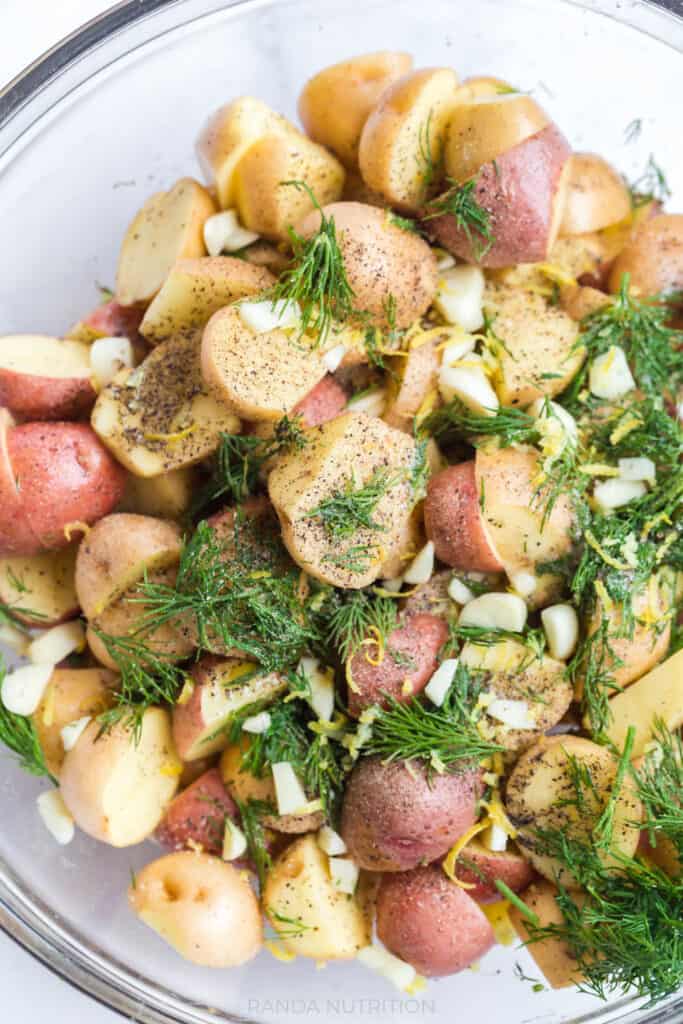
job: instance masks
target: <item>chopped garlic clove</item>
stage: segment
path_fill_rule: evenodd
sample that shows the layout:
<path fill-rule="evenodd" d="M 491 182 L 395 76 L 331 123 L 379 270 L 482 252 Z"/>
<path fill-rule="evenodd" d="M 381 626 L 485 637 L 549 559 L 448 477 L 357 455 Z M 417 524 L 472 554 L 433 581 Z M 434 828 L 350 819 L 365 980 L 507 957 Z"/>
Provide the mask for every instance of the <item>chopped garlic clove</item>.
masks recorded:
<path fill-rule="evenodd" d="M 242 724 L 242 731 L 255 735 L 259 735 L 267 731 L 271 723 L 271 716 L 267 711 L 263 711 L 255 715 L 245 718 Z"/>
<path fill-rule="evenodd" d="M 108 385 L 123 368 L 132 368 L 134 364 L 134 354 L 132 345 L 128 337 L 102 337 L 95 340 L 90 347 L 90 365 L 96 388 L 100 390 Z"/>
<path fill-rule="evenodd" d="M 93 716 L 87 715 L 65 725 L 60 731 L 63 747 L 66 752 L 72 750 L 89 723 Z"/>
<path fill-rule="evenodd" d="M 448 270 L 456 265 L 456 262 L 452 254 L 443 249 L 437 247 L 433 250 L 437 258 L 437 270 L 442 271 Z"/>
<path fill-rule="evenodd" d="M 556 422 L 564 436 L 565 441 L 570 440 L 575 443 L 578 438 L 578 426 L 574 417 L 558 403 L 552 401 L 546 398 L 539 398 L 534 401 L 527 410 L 536 420 L 540 421 L 538 425 L 541 433 Z"/>
<path fill-rule="evenodd" d="M 595 396 L 609 400 L 614 400 L 620 398 L 635 387 L 635 382 L 630 370 L 626 356 L 622 348 L 618 346 L 611 346 L 607 351 L 594 359 L 589 371 L 589 389 Z"/>
<path fill-rule="evenodd" d="M 379 584 L 380 588 L 390 593 L 398 593 L 401 591 L 403 584 L 403 577 L 397 577 L 399 578 L 388 580 L 389 579 L 381 580 Z"/>
<path fill-rule="evenodd" d="M 457 341 L 451 342 L 445 346 L 442 353 L 441 366 L 445 367 L 453 365 L 474 351 L 477 339 L 472 334 L 463 333 L 462 337 Z"/>
<path fill-rule="evenodd" d="M 536 721 L 531 717 L 528 702 L 524 700 L 507 699 L 495 697 L 486 707 L 486 713 L 491 717 L 513 729 L 533 730 L 538 728 Z"/>
<path fill-rule="evenodd" d="M 473 600 L 475 595 L 466 584 L 455 576 L 451 581 L 448 587 L 448 593 L 450 598 L 459 605 L 464 605 Z"/>
<path fill-rule="evenodd" d="M 277 762 L 272 765 L 272 774 L 275 787 L 277 807 L 279 815 L 298 814 L 305 807 L 308 801 L 303 787 L 292 766 L 289 762 Z"/>
<path fill-rule="evenodd" d="M 656 468 L 654 462 L 650 459 L 646 457 L 633 457 L 631 458 L 620 458 L 618 461 L 619 472 L 621 480 L 634 481 L 642 481 L 654 485 L 656 481 Z"/>
<path fill-rule="evenodd" d="M 320 849 L 330 857 L 345 854 L 347 851 L 347 847 L 342 837 L 333 829 L 327 825 L 323 825 L 317 833 L 317 842 Z"/>
<path fill-rule="evenodd" d="M 326 370 L 331 373 L 338 369 L 343 360 L 347 350 L 342 343 L 322 354 L 321 361 Z"/>
<path fill-rule="evenodd" d="M 534 593 L 538 584 L 538 579 L 534 574 L 522 571 L 509 576 L 510 583 L 514 590 L 523 598 L 528 598 Z"/>
<path fill-rule="evenodd" d="M 368 392 L 360 393 L 358 397 L 352 396 L 347 404 L 347 411 L 354 413 L 364 413 L 369 416 L 374 416 L 379 417 L 383 414 L 386 404 L 386 390 L 383 388 L 375 388 Z"/>
<path fill-rule="evenodd" d="M 258 240 L 258 234 L 243 227 L 239 221 L 236 210 L 228 209 L 209 217 L 204 221 L 203 228 L 204 243 L 210 256 L 217 256 L 224 252 L 234 252 Z"/>
<path fill-rule="evenodd" d="M 38 636 L 28 647 L 27 654 L 30 661 L 35 664 L 46 664 L 55 665 L 72 653 L 83 649 L 85 645 L 85 634 L 82 624 L 78 621 L 74 621 L 55 626 Z"/>
<path fill-rule="evenodd" d="M 446 403 L 454 398 L 458 398 L 468 408 L 483 415 L 493 415 L 499 407 L 499 400 L 485 373 L 483 361 L 480 365 L 476 364 L 471 366 L 442 366 L 439 372 L 439 390 Z M 467 361 L 474 360 L 472 355 Z"/>
<path fill-rule="evenodd" d="M 417 973 L 413 967 L 392 954 L 381 946 L 375 945 L 370 945 L 360 949 L 356 958 L 367 967 L 376 971 L 402 991 L 407 991 L 416 979 Z"/>
<path fill-rule="evenodd" d="M 30 643 L 30 638 L 18 628 L 9 622 L 0 622 L 0 644 L 3 644 L 10 648 L 15 654 L 21 657 L 25 657 Z"/>
<path fill-rule="evenodd" d="M 484 325 L 483 311 L 482 307 L 485 283 L 484 274 L 480 268 L 469 265 L 460 265 L 444 270 L 438 282 L 436 295 L 434 299 L 434 306 L 448 323 L 458 325 L 469 332 L 477 330 Z"/>
<path fill-rule="evenodd" d="M 508 593 L 488 593 L 475 598 L 463 607 L 458 622 L 458 626 L 471 626 L 489 629 L 496 629 L 520 632 L 524 629 L 527 618 L 527 605 L 519 596 Z"/>
<path fill-rule="evenodd" d="M 433 674 L 424 690 L 424 693 L 430 701 L 438 707 L 442 706 L 448 691 L 453 681 L 458 663 L 458 659 L 446 659 L 439 666 Z"/>
<path fill-rule="evenodd" d="M 602 512 L 608 512 L 614 509 L 619 508 L 638 498 L 643 497 L 647 492 L 647 486 L 641 481 L 632 481 L 619 478 L 611 478 L 595 484 L 593 491 L 593 497 L 598 510 Z"/>
<path fill-rule="evenodd" d="M 3 704 L 7 710 L 18 715 L 27 716 L 32 715 L 39 705 L 54 669 L 54 665 L 46 664 L 31 664 L 16 668 L 7 674 L 3 680 L 0 695 Z"/>
<path fill-rule="evenodd" d="M 298 303 L 291 301 L 280 300 L 273 302 L 269 300 L 261 301 L 241 301 L 237 307 L 242 321 L 256 334 L 262 334 L 274 330 L 298 329 L 301 322 L 301 313 Z"/>
<path fill-rule="evenodd" d="M 541 619 L 551 656 L 559 660 L 567 660 L 575 650 L 578 643 L 579 633 L 579 622 L 577 613 L 573 606 L 563 603 L 550 606 L 541 611 Z"/>
<path fill-rule="evenodd" d="M 508 841 L 508 834 L 501 826 L 494 822 L 483 834 L 482 841 L 485 847 L 492 852 L 503 852 L 507 849 Z"/>
<path fill-rule="evenodd" d="M 408 567 L 403 576 L 404 582 L 415 585 L 428 583 L 432 576 L 434 571 L 434 563 L 435 555 L 433 541 L 428 541 L 415 557 Z"/>
<path fill-rule="evenodd" d="M 329 669 L 323 669 L 316 659 L 309 657 L 305 657 L 300 660 L 298 668 L 305 676 L 309 684 L 311 695 L 311 706 L 321 721 L 330 721 L 334 712 L 334 702 L 335 696 L 333 672 Z"/>
<path fill-rule="evenodd" d="M 349 895 L 353 895 L 357 886 L 359 875 L 359 868 L 352 860 L 345 858 L 333 857 L 329 857 L 329 866 L 331 879 L 335 888 L 342 893 Z"/>
<path fill-rule="evenodd" d="M 75 833 L 74 819 L 68 810 L 58 790 L 52 790 L 39 795 L 36 802 L 39 814 L 46 827 L 59 845 L 66 845 L 73 840 Z"/>
<path fill-rule="evenodd" d="M 247 849 L 247 843 L 246 838 L 242 830 L 228 817 L 226 816 L 224 832 L 222 852 L 222 859 L 226 861 L 231 861 L 239 858 L 243 856 Z"/>

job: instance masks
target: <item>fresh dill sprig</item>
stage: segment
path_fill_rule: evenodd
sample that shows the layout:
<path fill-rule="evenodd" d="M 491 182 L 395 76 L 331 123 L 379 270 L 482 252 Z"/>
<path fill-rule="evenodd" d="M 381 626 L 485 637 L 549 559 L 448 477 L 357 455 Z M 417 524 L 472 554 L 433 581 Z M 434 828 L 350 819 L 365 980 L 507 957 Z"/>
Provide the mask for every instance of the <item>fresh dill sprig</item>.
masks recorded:
<path fill-rule="evenodd" d="M 624 140 L 627 145 L 639 138 L 642 132 L 643 122 L 642 118 L 634 118 L 627 126 L 624 132 Z"/>
<path fill-rule="evenodd" d="M 42 748 L 35 728 L 30 718 L 19 715 L 9 711 L 0 700 L 0 742 L 16 755 L 23 770 L 35 776 L 48 776 L 56 786 L 56 781 L 48 770 Z M 0 686 L 5 676 L 4 664 L 0 658 Z"/>
<path fill-rule="evenodd" d="M 476 178 L 472 178 L 460 185 L 448 178 L 450 187 L 447 191 L 431 200 L 427 204 L 427 213 L 424 219 L 428 220 L 443 216 L 452 216 L 457 226 L 464 234 L 471 246 L 475 260 L 480 261 L 496 241 L 492 231 L 490 212 L 477 203 L 475 191 L 477 183 Z"/>
<path fill-rule="evenodd" d="M 420 234 L 419 226 L 415 220 L 402 216 L 392 211 L 388 211 L 387 216 L 390 223 L 399 228 L 414 234 Z"/>
<path fill-rule="evenodd" d="M 469 409 L 460 399 L 454 398 L 428 415 L 421 423 L 421 429 L 431 435 L 438 438 L 451 433 L 465 438 L 476 446 L 477 441 L 484 442 L 496 437 L 503 448 L 518 443 L 536 443 L 540 437 L 535 417 L 520 409 L 503 407 L 487 415 L 478 414 Z"/>
<path fill-rule="evenodd" d="M 636 398 L 621 405 L 617 411 L 606 419 L 591 424 L 590 443 L 598 451 L 598 461 L 611 461 L 627 457 L 649 457 L 659 469 L 675 470 L 683 455 L 683 425 L 667 412 L 662 396 L 649 396 L 644 398 Z"/>
<path fill-rule="evenodd" d="M 272 865 L 272 859 L 267 846 L 263 821 L 264 817 L 277 815 L 276 809 L 272 803 L 268 801 L 249 799 L 243 802 L 234 798 L 240 815 L 242 828 L 247 844 L 248 852 L 256 870 L 260 885 L 263 886 L 266 876 Z"/>
<path fill-rule="evenodd" d="M 653 733 L 654 749 L 646 756 L 642 765 L 635 773 L 638 795 L 645 808 L 644 828 L 648 831 L 651 844 L 656 845 L 658 837 L 666 837 L 674 846 L 679 858 L 683 863 L 683 740 L 679 733 L 672 733 L 662 720 L 657 719 Z"/>
<path fill-rule="evenodd" d="M 373 633 L 376 639 L 378 634 L 384 641 L 395 627 L 397 618 L 396 601 L 392 598 L 374 595 L 371 590 L 358 590 L 356 591 L 338 591 L 334 594 L 332 609 L 325 614 L 325 631 L 327 641 L 344 661 L 351 657 L 359 648 L 363 640 Z"/>
<path fill-rule="evenodd" d="M 314 925 L 308 925 L 300 918 L 292 918 L 284 915 L 278 912 L 268 905 L 264 909 L 271 922 L 275 922 L 274 926 L 279 938 L 283 939 L 300 937 L 308 931 L 313 929 Z"/>
<path fill-rule="evenodd" d="M 364 484 L 358 484 L 353 475 L 349 476 L 340 489 L 321 501 L 316 507 L 307 513 L 307 518 L 316 518 L 321 521 L 328 536 L 334 539 L 345 539 L 351 536 L 359 529 L 366 529 L 376 531 L 385 531 L 386 527 L 372 518 L 379 503 L 391 489 L 401 482 L 403 475 L 399 472 L 390 472 L 387 468 L 380 467 L 374 471 L 369 480 Z"/>
<path fill-rule="evenodd" d="M 456 669 L 453 681 L 441 707 L 429 706 L 418 697 L 404 703 L 389 698 L 386 709 L 381 710 L 373 722 L 372 733 L 364 753 L 377 755 L 386 761 L 420 759 L 432 770 L 439 772 L 460 768 L 466 770 L 473 760 L 479 760 L 501 750 L 500 746 L 482 738 L 477 727 L 477 714 L 474 710 L 482 685 L 473 678 L 465 667 L 459 663 Z"/>
<path fill-rule="evenodd" d="M 334 321 L 345 322 L 353 311 L 354 292 L 348 280 L 343 257 L 337 238 L 334 217 L 325 215 L 309 185 L 302 181 L 286 181 L 280 183 L 280 187 L 293 187 L 300 191 L 305 191 L 321 218 L 320 227 L 309 240 L 302 237 L 290 226 L 288 231 L 294 255 L 291 265 L 284 271 L 277 283 L 267 294 L 272 301 L 295 302 L 299 304 L 302 314 L 300 333 L 313 332 L 317 345 L 324 342 Z"/>
<path fill-rule="evenodd" d="M 653 201 L 664 202 L 671 197 L 671 191 L 664 172 L 655 160 L 654 156 L 650 154 L 645 170 L 636 180 L 629 184 L 632 205 L 633 209 L 637 209 Z M 631 122 L 632 125 L 638 122 Z"/>
<path fill-rule="evenodd" d="M 377 561 L 379 557 L 379 549 L 375 548 L 371 549 L 361 544 L 355 544 L 338 553 L 329 553 L 323 556 L 322 561 L 336 568 L 355 574 L 365 572 L 373 562 Z"/>

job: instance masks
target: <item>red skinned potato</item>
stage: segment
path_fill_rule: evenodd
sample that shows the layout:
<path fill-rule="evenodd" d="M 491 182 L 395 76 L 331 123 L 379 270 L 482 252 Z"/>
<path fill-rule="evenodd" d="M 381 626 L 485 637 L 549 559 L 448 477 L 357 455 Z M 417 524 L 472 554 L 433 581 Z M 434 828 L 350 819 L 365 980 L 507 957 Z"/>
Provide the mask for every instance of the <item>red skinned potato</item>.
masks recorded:
<path fill-rule="evenodd" d="M 87 412 L 94 402 L 95 393 L 91 383 L 90 353 L 88 346 L 80 342 L 39 335 L 11 335 L 0 338 L 0 404 L 11 410 L 14 415 L 30 420 L 48 420 L 75 419 Z"/>
<path fill-rule="evenodd" d="M 499 892 L 495 884 L 497 880 L 505 883 L 514 892 L 520 892 L 530 884 L 535 876 L 533 869 L 526 859 L 518 852 L 511 848 L 496 852 L 489 850 L 476 839 L 472 839 L 458 857 L 456 869 L 457 878 L 468 885 L 467 892 L 471 898 L 481 902 L 487 902 L 499 897 Z"/>
<path fill-rule="evenodd" d="M 559 231 L 560 235 L 576 235 L 600 230 L 631 218 L 632 210 L 630 194 L 622 176 L 601 156 L 591 153 L 575 153 L 569 158 L 565 186 L 564 207 Z"/>
<path fill-rule="evenodd" d="M 458 773 L 429 774 L 421 762 L 383 762 L 377 758 L 365 758 L 358 763 L 350 776 L 344 796 L 341 831 L 352 858 L 360 867 L 372 871 L 406 871 L 444 855 L 475 821 L 479 773 L 471 770 Z"/>
<path fill-rule="evenodd" d="M 434 542 L 436 556 L 443 562 L 462 571 L 499 572 L 503 566 L 495 551 L 481 513 L 477 483 L 475 477 L 475 464 L 472 460 L 446 468 L 431 478 L 428 484 L 424 508 L 425 525 L 428 538 Z"/>
<path fill-rule="evenodd" d="M 384 876 L 379 888 L 376 905 L 378 937 L 391 952 L 414 967 L 420 974 L 429 977 L 439 977 L 459 972 L 483 956 L 495 943 L 494 933 L 488 920 L 472 897 L 447 878 L 440 866 L 432 865 Z"/>
<path fill-rule="evenodd" d="M 5 555 L 33 554 L 41 548 L 23 510 L 23 497 L 20 492 L 10 459 L 8 442 L 10 434 L 15 425 L 15 421 L 7 409 L 0 407 L 0 554 Z"/>
<path fill-rule="evenodd" d="M 77 322 L 64 336 L 69 339 L 90 343 L 100 337 L 126 337 L 132 342 L 137 343 L 142 341 L 139 335 L 139 327 L 145 311 L 143 305 L 124 306 L 115 299 L 111 299 L 99 305 L 83 319 Z"/>
<path fill-rule="evenodd" d="M 28 423 L 12 428 L 7 435 L 7 453 L 12 476 L 10 481 L 0 480 L 0 502 L 5 481 L 11 489 L 10 502 L 17 510 L 19 518 L 0 529 L 0 555 L 15 554 L 36 554 L 46 549 L 53 550 L 68 546 L 74 531 L 64 530 L 71 524 L 91 524 L 109 513 L 121 498 L 125 488 L 125 472 L 112 458 L 89 426 L 84 424 L 56 422 L 52 423 Z"/>
<path fill-rule="evenodd" d="M 388 696 L 403 703 L 422 691 L 437 668 L 438 652 L 448 638 L 448 627 L 442 619 L 430 614 L 418 614 L 407 618 L 386 637 L 382 659 L 377 665 L 379 650 L 376 644 L 361 647 L 347 665 L 347 678 L 349 682 L 348 704 L 350 714 L 356 718 L 365 709 L 374 704 L 386 706 Z"/>
<path fill-rule="evenodd" d="M 343 412 L 346 407 L 348 397 L 345 391 L 332 375 L 328 374 L 301 400 L 293 407 L 292 416 L 301 416 L 304 427 L 309 428 L 315 427 L 327 422 Z"/>
<path fill-rule="evenodd" d="M 322 208 L 327 219 L 333 219 L 348 281 L 354 293 L 354 308 L 365 311 L 376 325 L 386 329 L 392 326 L 387 317 L 388 304 L 392 298 L 395 304 L 395 327 L 406 328 L 428 309 L 436 292 L 437 284 L 436 258 L 427 243 L 417 235 L 398 226 L 383 209 L 355 202 L 336 202 Z M 304 238 L 309 238 L 320 228 L 321 216 L 320 211 L 312 211 L 296 229 Z"/>
<path fill-rule="evenodd" d="M 473 196 L 478 206 L 488 214 L 492 244 L 475 230 L 466 231 L 447 213 L 426 221 L 429 230 L 439 244 L 459 258 L 488 267 L 497 268 L 519 263 L 531 263 L 545 260 L 557 236 L 562 212 L 562 178 L 570 153 L 569 143 L 554 125 L 549 125 L 536 134 L 510 149 L 495 160 L 482 166 L 477 176 Z"/>
<path fill-rule="evenodd" d="M 165 846 L 174 851 L 193 848 L 198 844 L 205 853 L 218 854 L 222 853 L 226 818 L 237 820 L 237 807 L 224 785 L 219 770 L 211 768 L 175 797 L 167 809 L 163 819 L 156 831 L 156 838 Z"/>
<path fill-rule="evenodd" d="M 630 241 L 616 258 L 609 277 L 609 291 L 616 294 L 620 289 L 624 273 L 630 274 L 629 286 L 639 296 L 650 296 L 660 293 L 667 293 L 683 289 L 683 214 L 659 214 L 644 221 L 638 228 Z"/>

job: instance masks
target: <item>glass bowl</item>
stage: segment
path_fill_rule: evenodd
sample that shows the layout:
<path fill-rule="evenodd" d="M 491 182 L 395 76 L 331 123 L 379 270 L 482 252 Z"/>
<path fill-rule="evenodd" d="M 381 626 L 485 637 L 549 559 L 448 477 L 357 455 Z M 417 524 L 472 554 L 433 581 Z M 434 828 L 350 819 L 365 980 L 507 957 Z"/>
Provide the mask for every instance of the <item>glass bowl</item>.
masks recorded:
<path fill-rule="evenodd" d="M 683 17 L 658 5 L 631 0 L 475 0 L 176 0 L 129 0 L 94 20 L 32 66 L 0 95 L 0 216 L 4 243 L 0 250 L 0 331 L 60 333 L 98 300 L 97 283 L 112 283 L 122 231 L 145 198 L 183 174 L 197 174 L 193 141 L 206 114 L 235 94 L 252 93 L 293 117 L 297 93 L 305 78 L 322 66 L 358 52 L 395 47 L 414 52 L 417 64 L 449 64 L 462 74 L 493 73 L 535 93 L 579 149 L 598 149 L 633 179 L 642 171 L 651 152 L 666 170 L 675 199 L 683 196 L 683 165 L 678 109 L 683 89 Z M 158 855 L 151 843 L 118 852 L 81 835 L 66 849 L 55 846 L 34 810 L 41 783 L 24 776 L 10 758 L 3 759 L 0 786 L 0 925 L 28 950 L 78 988 L 140 1022 L 293 1021 L 369 1018 L 378 1023 L 404 1017 L 442 1024 L 456 1016 L 462 1021 L 555 1024 L 583 1021 L 608 1022 L 683 1021 L 683 997 L 647 1012 L 625 997 L 606 1005 L 574 991 L 537 992 L 517 975 L 539 976 L 526 951 L 497 948 L 476 969 L 433 984 L 413 999 L 402 995 L 359 965 L 345 962 L 319 970 L 302 959 L 286 966 L 265 953 L 241 970 L 209 971 L 184 963 L 127 910 L 125 895 L 130 873 Z"/>

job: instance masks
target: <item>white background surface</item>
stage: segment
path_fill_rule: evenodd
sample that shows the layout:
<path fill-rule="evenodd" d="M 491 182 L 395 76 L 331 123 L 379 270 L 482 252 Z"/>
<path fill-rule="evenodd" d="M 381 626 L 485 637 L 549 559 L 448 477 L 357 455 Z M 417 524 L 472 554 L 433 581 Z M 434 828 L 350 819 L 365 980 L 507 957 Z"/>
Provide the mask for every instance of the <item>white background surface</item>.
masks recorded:
<path fill-rule="evenodd" d="M 3 1018 L 23 1024 L 41 1024 L 46 1019 L 77 1024 L 114 1024 L 122 1019 L 76 991 L 48 971 L 0 932 L 0 977 L 12 982 L 3 986 Z M 110 0 L 0 0 L 0 84 L 4 84 L 50 47 L 85 22 L 113 5 Z"/>

